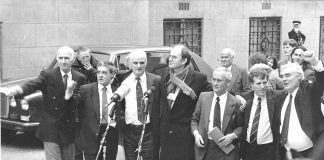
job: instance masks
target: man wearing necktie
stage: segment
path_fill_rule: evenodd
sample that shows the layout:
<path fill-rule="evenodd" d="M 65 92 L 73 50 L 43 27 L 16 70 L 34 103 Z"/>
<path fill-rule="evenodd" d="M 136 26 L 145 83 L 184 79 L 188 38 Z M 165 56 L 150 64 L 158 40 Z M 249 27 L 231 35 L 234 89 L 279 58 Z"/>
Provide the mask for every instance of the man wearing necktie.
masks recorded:
<path fill-rule="evenodd" d="M 154 129 L 152 124 L 159 115 L 152 115 L 153 110 L 159 109 L 158 106 L 152 106 L 154 93 L 148 99 L 147 107 L 143 102 L 143 95 L 147 90 L 153 86 L 157 88 L 160 81 L 160 76 L 155 75 L 150 73 L 146 71 L 147 61 L 147 54 L 143 51 L 137 50 L 132 52 L 128 56 L 129 62 L 129 66 L 132 71 L 126 74 L 129 74 L 115 93 L 119 95 L 121 99 L 125 98 L 125 119 L 121 120 L 126 124 L 124 131 L 124 144 L 126 160 L 136 160 L 138 153 L 138 146 L 142 132 L 143 128 L 143 124 L 145 124 L 145 130 L 142 143 L 141 144 L 141 149 L 140 156 L 145 160 L 154 160 L 157 158 L 153 158 L 153 143 L 155 143 L 153 140 L 153 131 Z M 149 108 L 147 109 L 149 113 L 144 113 L 145 107 Z"/>
<path fill-rule="evenodd" d="M 229 48 L 224 48 L 221 53 L 220 56 L 220 60 L 222 67 L 224 67 L 228 69 L 232 74 L 232 78 L 229 84 L 228 89 L 229 93 L 233 94 L 231 95 L 241 94 L 250 90 L 249 82 L 248 78 L 247 71 L 246 69 L 241 68 L 234 64 L 235 53 L 234 50 L 233 50 Z"/>
<path fill-rule="evenodd" d="M 85 84 L 86 79 L 85 76 L 78 72 L 70 69 L 74 59 L 74 50 L 69 47 L 65 46 L 58 49 L 56 60 L 59 66 L 50 70 L 43 70 L 38 77 L 24 84 L 24 85 L 11 88 L 10 94 L 17 96 L 22 95 L 27 95 L 39 90 L 42 92 L 44 104 L 44 108 L 41 108 L 41 120 L 36 132 L 36 137 L 43 141 L 46 160 L 74 160 L 75 149 L 74 145 L 75 127 L 75 107 L 65 103 L 64 95 L 68 82 L 75 81 L 75 85 L 74 90 L 77 91 L 81 85 Z"/>
<path fill-rule="evenodd" d="M 105 150 L 105 154 L 106 160 L 116 160 L 118 141 L 118 133 L 117 126 L 116 122 L 114 118 L 114 114 L 112 114 L 112 120 L 109 116 L 111 110 L 115 104 L 113 103 L 109 104 L 113 95 L 113 92 L 119 87 L 115 84 L 111 84 L 111 79 L 116 69 L 113 65 L 108 62 L 104 61 L 100 61 L 97 66 L 97 82 L 95 82 L 81 86 L 79 93 L 73 93 L 71 89 L 73 88 L 73 84 L 68 84 L 68 89 L 66 95 L 66 99 L 75 106 L 77 106 L 80 112 L 80 147 L 83 152 L 84 158 L 86 160 L 95 160 L 102 136 L 106 129 L 108 124 L 108 131 L 103 146 L 104 146 L 99 155 L 99 160 L 103 158 L 103 150 Z M 74 96 L 71 98 L 72 94 Z"/>
<path fill-rule="evenodd" d="M 227 89 L 229 84 L 232 77 L 231 72 L 224 67 L 219 67 L 213 72 L 212 83 L 214 91 L 208 92 L 202 92 L 199 97 L 191 122 L 191 126 L 192 132 L 195 138 L 195 160 L 214 160 L 218 159 L 235 160 L 239 160 L 240 158 L 239 150 L 238 145 L 238 137 L 240 137 L 242 132 L 243 122 L 242 111 L 241 113 L 239 109 L 241 105 L 241 101 L 229 93 Z M 215 139 L 208 135 L 208 132 L 212 131 L 216 127 L 225 135 L 221 138 L 216 140 L 219 144 L 219 145 L 216 144 Z M 235 147 L 233 150 L 227 154 L 220 148 L 225 146 L 232 145 L 232 143 Z"/>
<path fill-rule="evenodd" d="M 317 145 L 316 142 L 319 136 L 324 130 L 323 124 L 324 120 L 320 106 L 320 98 L 324 88 L 324 72 L 323 63 L 316 58 L 313 51 L 307 51 L 303 52 L 303 59 L 311 64 L 315 70 L 315 76 L 310 76 L 305 79 L 302 68 L 294 63 L 292 63 L 281 66 L 280 78 L 281 76 L 287 93 L 278 104 L 277 110 L 275 115 L 277 115 L 275 119 L 278 126 L 277 131 L 281 134 L 278 138 L 279 142 L 278 148 L 280 148 L 281 158 L 285 159 L 286 148 L 290 148 L 294 151 L 293 154 L 294 157 L 308 157 L 313 149 Z"/>
<path fill-rule="evenodd" d="M 276 136 L 275 127 L 273 121 L 275 107 L 275 103 L 279 97 L 283 96 L 284 91 L 267 90 L 267 85 L 269 78 L 268 72 L 262 68 L 253 67 L 249 73 L 249 79 L 252 91 L 242 94 L 242 96 L 246 101 L 244 112 L 244 119 L 243 138 L 241 146 L 242 160 L 274 160 L 279 158 L 279 153 L 275 151 L 275 145 L 277 142 L 274 137 L 278 137 L 278 133 Z"/>

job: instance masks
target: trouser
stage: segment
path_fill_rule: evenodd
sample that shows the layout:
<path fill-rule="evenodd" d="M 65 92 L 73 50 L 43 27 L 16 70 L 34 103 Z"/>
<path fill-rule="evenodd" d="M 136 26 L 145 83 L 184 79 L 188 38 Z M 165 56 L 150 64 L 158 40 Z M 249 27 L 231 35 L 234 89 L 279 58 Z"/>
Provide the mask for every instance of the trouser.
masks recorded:
<path fill-rule="evenodd" d="M 242 156 L 242 160 L 273 160 L 275 156 L 274 148 L 274 144 L 272 143 L 257 145 L 253 145 L 244 140 L 243 139 L 241 146 Z"/>
<path fill-rule="evenodd" d="M 211 160 L 224 159 L 239 160 L 240 158 L 240 154 L 238 149 L 236 146 L 230 153 L 226 154 L 225 154 L 219 146 L 212 140 L 208 140 L 207 145 L 206 152 L 204 156 L 203 160 Z"/>
<path fill-rule="evenodd" d="M 74 143 L 65 145 L 61 145 L 56 143 L 44 141 L 43 144 L 44 144 L 44 148 L 46 160 L 74 160 L 75 158 L 75 148 Z"/>
<path fill-rule="evenodd" d="M 109 127 L 108 132 L 107 132 L 105 141 L 98 157 L 98 160 L 103 160 L 103 152 L 105 152 L 105 160 L 115 160 L 116 158 L 118 146 L 118 134 L 117 129 L 113 127 Z M 100 128 L 98 136 L 98 146 L 100 145 L 100 141 L 104 132 L 105 132 L 107 125 L 101 125 Z M 95 154 L 88 153 L 84 152 L 84 156 L 85 160 L 95 160 L 97 153 Z"/>
<path fill-rule="evenodd" d="M 125 130 L 124 138 L 125 152 L 126 160 L 137 160 L 138 151 L 136 151 L 138 147 L 138 145 L 142 132 L 143 126 L 141 125 L 135 125 L 127 124 Z M 140 156 L 142 156 L 143 160 L 152 160 L 153 158 L 153 145 L 152 132 L 152 128 L 151 123 L 147 124 L 146 125 L 146 126 L 141 147 L 141 151 Z"/>

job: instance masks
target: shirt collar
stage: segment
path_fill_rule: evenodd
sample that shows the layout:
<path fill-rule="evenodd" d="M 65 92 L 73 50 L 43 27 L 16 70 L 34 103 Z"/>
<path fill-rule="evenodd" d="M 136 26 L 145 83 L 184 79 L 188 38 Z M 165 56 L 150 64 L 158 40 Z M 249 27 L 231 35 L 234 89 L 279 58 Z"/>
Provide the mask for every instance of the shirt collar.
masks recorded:
<path fill-rule="evenodd" d="M 225 102 L 227 98 L 227 92 L 228 94 L 227 90 L 225 93 L 219 96 L 217 96 L 217 95 L 214 91 L 214 96 L 215 98 L 219 97 L 221 99 L 219 100 Z"/>
<path fill-rule="evenodd" d="M 291 94 L 294 98 L 295 97 L 299 88 L 299 87 L 295 89 Z M 289 94 L 290 94 L 290 93 L 289 92 Z"/>
<path fill-rule="evenodd" d="M 260 96 L 257 96 L 254 92 L 254 100 L 257 100 L 259 97 Z M 266 96 L 260 97 L 261 98 L 262 99 L 262 101 L 266 99 Z"/>
<path fill-rule="evenodd" d="M 104 86 L 98 83 L 98 90 L 101 91 L 102 91 L 102 90 Z M 109 83 L 106 87 L 108 91 L 108 88 L 110 88 L 110 84 Z"/>
<path fill-rule="evenodd" d="M 232 65 L 228 66 L 230 67 L 227 67 L 228 70 L 231 71 Z"/>
<path fill-rule="evenodd" d="M 66 74 L 69 76 L 67 77 L 72 77 L 71 69 L 68 73 L 66 73 L 62 70 L 60 68 L 60 70 L 62 77 Z"/>
<path fill-rule="evenodd" d="M 144 82 L 142 81 L 146 80 L 146 74 L 144 71 L 144 74 L 143 74 L 139 77 L 141 82 Z M 136 77 L 134 73 L 131 73 L 130 76 L 130 78 L 134 80 L 135 81 L 137 80 L 135 79 Z"/>

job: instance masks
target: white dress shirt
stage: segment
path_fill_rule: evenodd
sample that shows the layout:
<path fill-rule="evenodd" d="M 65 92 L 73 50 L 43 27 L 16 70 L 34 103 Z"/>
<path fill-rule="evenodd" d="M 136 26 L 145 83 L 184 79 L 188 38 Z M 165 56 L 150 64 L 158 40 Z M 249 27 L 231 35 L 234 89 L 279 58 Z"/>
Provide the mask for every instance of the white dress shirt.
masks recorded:
<path fill-rule="evenodd" d="M 273 136 L 270 125 L 268 109 L 266 96 L 262 97 L 260 97 L 261 99 L 261 106 L 260 117 L 258 125 L 257 140 L 257 144 L 267 144 L 273 142 Z M 250 136 L 254 118 L 257 107 L 259 101 L 258 100 L 259 97 L 255 94 L 254 93 L 254 97 L 253 101 L 250 115 L 249 120 L 247 131 L 247 135 L 246 140 L 248 142 L 250 142 Z"/>
<path fill-rule="evenodd" d="M 288 133 L 287 142 L 285 145 L 285 147 L 289 147 L 299 152 L 302 151 L 306 150 L 312 147 L 313 147 L 313 143 L 303 130 L 300 123 L 296 110 L 294 100 L 297 92 L 299 88 L 298 88 L 290 94 L 294 97 L 292 97 L 291 109 L 290 116 Z M 281 119 L 280 134 L 282 131 L 283 123 L 285 115 L 285 112 L 287 108 L 287 106 L 289 102 L 290 95 L 288 94 L 284 102 L 281 112 Z"/>
<path fill-rule="evenodd" d="M 214 91 L 214 96 L 213 98 L 211 107 L 210 112 L 208 126 L 208 131 L 211 131 L 214 127 L 213 128 L 214 122 L 214 112 L 217 99 L 216 101 L 216 99 L 218 96 L 220 100 L 219 101 L 221 114 L 220 115 L 220 121 L 221 127 L 220 129 L 221 131 L 224 113 L 226 105 L 227 97 L 227 93 L 229 92 L 224 93 L 223 95 L 217 96 L 215 92 Z M 210 139 L 212 138 L 208 136 L 209 140 Z"/>
<path fill-rule="evenodd" d="M 126 124 L 140 125 L 144 124 L 138 120 L 137 107 L 136 87 L 137 82 L 136 77 L 132 72 L 122 83 L 115 93 L 117 93 L 122 98 L 120 99 L 125 98 L 126 107 L 125 110 L 125 118 Z M 145 72 L 141 77 L 140 75 L 140 82 L 142 89 L 142 90 L 144 94 L 147 90 L 147 77 Z M 148 113 L 146 123 L 149 123 L 150 121 L 149 115 Z"/>
<path fill-rule="evenodd" d="M 60 69 L 61 74 L 63 81 L 64 84 L 64 75 L 67 74 L 68 78 L 67 77 L 67 81 L 72 81 L 72 75 L 71 70 L 67 73 L 66 73 L 62 70 Z"/>
<path fill-rule="evenodd" d="M 100 84 L 98 84 L 99 99 L 100 105 L 100 125 L 102 122 L 101 123 L 103 116 L 102 111 L 105 104 L 102 104 L 102 100 L 103 88 L 104 86 Z M 108 105 L 111 101 L 111 99 L 110 99 L 113 95 L 112 88 L 111 90 L 111 86 L 110 84 L 106 86 L 107 90 L 106 89 L 107 100 Z M 108 112 L 106 114 L 109 116 L 109 114 L 112 108 L 115 104 L 116 103 L 111 103 L 108 107 Z M 113 120 L 110 122 L 110 126 L 114 127 L 116 126 L 116 122 L 117 121 Z M 108 121 L 110 121 L 110 116 L 108 119 Z"/>

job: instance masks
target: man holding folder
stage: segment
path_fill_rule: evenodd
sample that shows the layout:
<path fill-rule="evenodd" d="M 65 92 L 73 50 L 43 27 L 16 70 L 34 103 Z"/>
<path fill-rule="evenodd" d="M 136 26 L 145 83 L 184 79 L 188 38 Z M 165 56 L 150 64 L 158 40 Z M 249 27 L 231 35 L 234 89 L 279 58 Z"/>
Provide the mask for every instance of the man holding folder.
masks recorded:
<path fill-rule="evenodd" d="M 228 160 L 239 160 L 240 158 L 239 150 L 237 145 L 238 139 L 242 133 L 243 119 L 242 114 L 239 109 L 242 104 L 240 100 L 228 93 L 228 86 L 231 80 L 232 75 L 230 71 L 223 67 L 219 67 L 213 72 L 213 76 L 212 83 L 214 92 L 202 92 L 198 100 L 193 116 L 191 123 L 192 132 L 195 138 L 195 160 L 213 160 L 221 158 L 224 158 Z"/>

